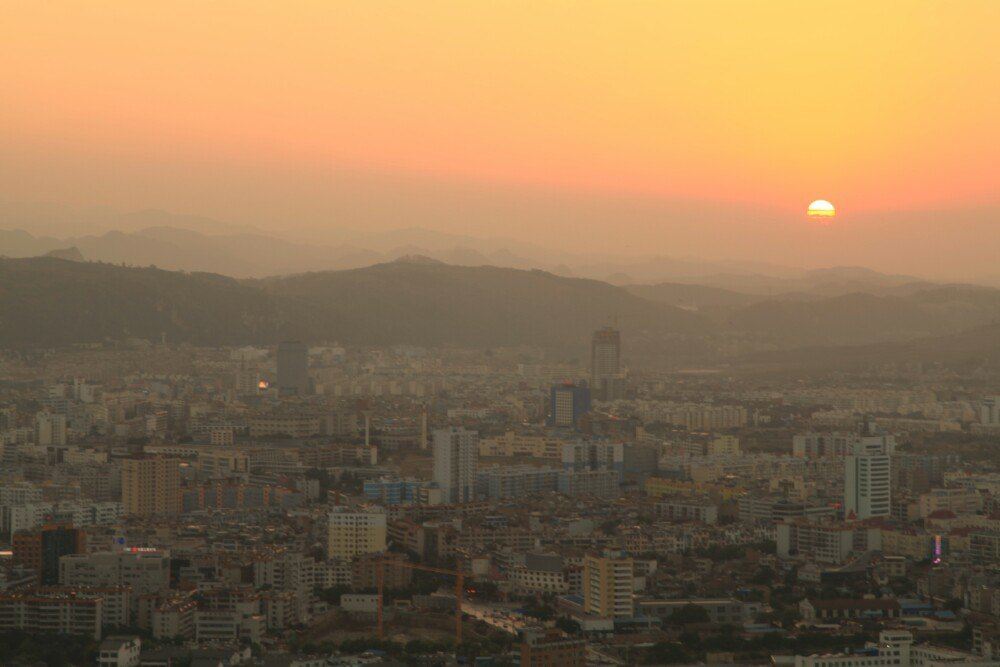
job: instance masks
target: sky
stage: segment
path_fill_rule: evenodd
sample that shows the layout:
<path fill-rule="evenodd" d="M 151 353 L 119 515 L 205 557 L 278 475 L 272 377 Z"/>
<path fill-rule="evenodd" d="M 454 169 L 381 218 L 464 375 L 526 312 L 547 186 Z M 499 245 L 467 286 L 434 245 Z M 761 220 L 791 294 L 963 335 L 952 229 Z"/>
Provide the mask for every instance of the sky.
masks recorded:
<path fill-rule="evenodd" d="M 914 0 L 661 0 L 446 2 L 432 0 L 80 2 L 5 2 L 0 29 L 0 200 L 130 210 L 153 208 L 205 216 L 301 238 L 332 238 L 343 228 L 388 229 L 418 225 L 447 232 L 519 238 L 572 250 L 756 258 L 793 265 L 873 263 L 926 275 L 1000 273 L 1000 121 L 1000 1 L 976 0 L 949 3 Z M 810 200 L 832 200 L 839 212 L 829 230 L 804 217 Z M 7 215 L 0 228 L 24 226 Z"/>

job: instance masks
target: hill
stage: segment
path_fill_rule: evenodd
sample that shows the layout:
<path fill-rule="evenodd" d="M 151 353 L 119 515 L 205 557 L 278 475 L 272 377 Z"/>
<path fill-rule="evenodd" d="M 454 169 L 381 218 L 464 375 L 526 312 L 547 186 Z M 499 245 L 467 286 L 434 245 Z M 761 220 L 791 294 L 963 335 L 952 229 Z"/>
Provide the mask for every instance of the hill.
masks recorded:
<path fill-rule="evenodd" d="M 801 299 L 782 297 L 758 302 L 729 312 L 727 322 L 731 330 L 765 335 L 780 347 L 827 345 L 858 345 L 945 335 L 1000 321 L 1000 289 L 956 285 L 897 291 L 897 295 L 883 296 L 865 293 L 855 293 L 817 299 Z"/>
<path fill-rule="evenodd" d="M 731 309 L 742 307 L 761 300 L 762 297 L 721 288 L 703 285 L 670 282 L 651 285 L 626 285 L 625 289 L 635 295 L 648 300 L 692 310 L 702 310 Z"/>
<path fill-rule="evenodd" d="M 489 266 L 470 267 L 449 265 L 418 257 L 353 270 L 312 273 L 254 281 L 273 296 L 292 298 L 322 310 L 338 340 L 362 340 L 376 344 L 403 342 L 426 345 L 492 346 L 505 345 L 531 345 L 582 350 L 592 330 L 614 319 L 634 343 L 682 334 L 694 334 L 707 331 L 708 323 L 698 316 L 669 306 L 653 303 L 608 284 L 593 280 L 560 277 L 540 270 L 527 271 Z"/>
<path fill-rule="evenodd" d="M 868 367 L 881 367 L 888 364 L 903 365 L 913 364 L 918 365 L 940 364 L 958 372 L 973 374 L 984 367 L 1000 368 L 1000 324 L 991 324 L 948 335 L 923 338 L 909 341 L 857 346 L 812 347 L 748 355 L 736 361 L 733 366 L 743 373 L 790 373 L 798 375 L 829 371 L 840 371 Z"/>
<path fill-rule="evenodd" d="M 149 268 L 128 268 L 115 265 L 46 258 L 0 259 L 0 344 L 12 347 L 54 346 L 134 337 L 157 340 L 164 336 L 169 340 L 211 345 L 274 341 L 307 333 L 315 323 L 310 310 L 293 303 L 283 303 L 257 289 L 229 278 L 213 274 L 173 272 Z"/>
<path fill-rule="evenodd" d="M 661 344 L 672 336 L 704 332 L 708 324 L 696 315 L 644 300 L 611 285 L 589 280 L 562 278 L 544 272 L 488 267 L 458 267 L 420 259 L 382 264 L 355 270 L 320 272 L 270 279 L 240 281 L 215 274 L 178 272 L 48 258 L 0 259 L 0 344 L 11 346 L 50 346 L 133 337 L 205 344 L 272 343 L 286 337 L 310 341 L 337 340 L 353 344 L 399 344 L 477 346 L 528 345 L 581 353 L 592 330 L 616 317 L 624 333 L 636 346 Z"/>

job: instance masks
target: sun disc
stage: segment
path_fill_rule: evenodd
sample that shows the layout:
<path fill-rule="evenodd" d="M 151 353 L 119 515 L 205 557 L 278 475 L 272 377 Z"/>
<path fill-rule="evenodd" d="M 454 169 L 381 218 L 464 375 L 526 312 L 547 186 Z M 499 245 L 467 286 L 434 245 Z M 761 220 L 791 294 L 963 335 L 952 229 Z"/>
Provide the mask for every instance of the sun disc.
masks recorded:
<path fill-rule="evenodd" d="M 814 200 L 809 206 L 807 210 L 807 216 L 824 217 L 831 217 L 835 216 L 835 208 L 828 200 Z"/>

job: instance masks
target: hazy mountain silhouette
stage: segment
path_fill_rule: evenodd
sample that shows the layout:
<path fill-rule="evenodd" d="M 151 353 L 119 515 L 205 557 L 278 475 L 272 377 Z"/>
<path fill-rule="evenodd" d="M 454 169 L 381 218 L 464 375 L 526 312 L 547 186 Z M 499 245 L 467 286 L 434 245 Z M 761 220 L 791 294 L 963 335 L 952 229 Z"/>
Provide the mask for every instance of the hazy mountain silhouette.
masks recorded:
<path fill-rule="evenodd" d="M 335 340 L 358 345 L 397 344 L 480 346 L 529 345 L 556 350 L 584 350 L 591 330 L 615 318 L 636 349 L 645 342 L 659 344 L 673 336 L 698 334 L 709 330 L 710 324 L 700 317 L 669 306 L 651 303 L 610 285 L 590 280 L 561 278 L 545 272 L 485 267 L 457 267 L 419 257 L 355 270 L 309 273 L 272 279 L 241 281 L 215 274 L 179 272 L 96 263 L 81 263 L 52 258 L 0 259 L 0 344 L 11 346 L 52 346 L 132 337 L 204 344 L 272 343 L 288 336 L 313 341 Z"/>
<path fill-rule="evenodd" d="M 1000 324 L 990 324 L 951 334 L 907 341 L 856 346 L 811 347 L 747 355 L 733 363 L 744 373 L 785 373 L 798 375 L 822 372 L 853 370 L 863 367 L 881 367 L 887 364 L 925 366 L 933 364 L 942 364 L 961 372 L 970 372 L 983 366 L 1000 367 Z"/>

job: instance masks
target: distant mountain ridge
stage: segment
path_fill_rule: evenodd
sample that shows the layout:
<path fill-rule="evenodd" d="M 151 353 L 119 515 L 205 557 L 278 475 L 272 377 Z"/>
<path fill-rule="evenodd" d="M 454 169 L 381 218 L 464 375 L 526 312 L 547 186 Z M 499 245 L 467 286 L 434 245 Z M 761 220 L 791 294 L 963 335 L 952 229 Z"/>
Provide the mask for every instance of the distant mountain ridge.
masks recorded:
<path fill-rule="evenodd" d="M 480 238 L 407 226 L 387 231 L 362 231 L 333 228 L 321 238 L 282 238 L 249 226 L 232 225 L 203 217 L 149 210 L 120 214 L 82 212 L 81 226 L 105 231 L 81 236 L 38 236 L 16 228 L 20 220 L 37 225 L 41 212 L 32 215 L 5 209 L 0 202 L 0 255 L 11 257 L 41 256 L 52 250 L 74 246 L 89 260 L 180 270 L 214 272 L 241 278 L 257 278 L 301 272 L 357 268 L 390 261 L 405 255 L 425 255 L 450 264 L 473 266 L 489 265 L 525 269 L 538 268 L 569 277 L 591 278 L 619 285 L 671 282 L 716 287 L 742 293 L 771 296 L 801 292 L 831 296 L 853 292 L 867 292 L 919 281 L 914 277 L 883 274 L 863 267 L 837 267 L 809 270 L 760 262 L 708 260 L 691 257 L 669 257 L 652 251 L 644 256 L 623 256 L 572 253 L 510 238 Z"/>
<path fill-rule="evenodd" d="M 585 358 L 590 332 L 603 325 L 617 323 L 634 358 L 716 363 L 724 361 L 719 352 L 735 340 L 751 342 L 758 349 L 776 349 L 774 360 L 795 359 L 796 349 L 815 349 L 849 358 L 873 343 L 895 351 L 924 341 L 943 340 L 1000 324 L 1000 290 L 967 285 L 900 285 L 881 295 L 857 293 L 831 297 L 769 298 L 692 285 L 635 286 L 626 289 L 595 280 L 563 277 L 545 271 L 451 265 L 426 256 L 415 255 L 363 268 L 240 280 L 212 273 L 171 271 L 47 257 L 0 260 L 0 344 L 9 347 L 55 346 L 136 338 L 208 345 L 271 344 L 286 338 L 364 345 L 405 344 L 468 347 L 530 346 L 550 350 L 565 358 Z M 752 357 L 751 363 L 772 363 L 765 357 Z"/>
<path fill-rule="evenodd" d="M 315 341 L 335 340 L 358 345 L 414 344 L 432 346 L 496 347 L 526 345 L 583 353 L 590 331 L 614 318 L 628 331 L 634 345 L 655 344 L 675 335 L 694 335 L 709 330 L 709 323 L 698 315 L 643 300 L 613 286 L 596 281 L 564 278 L 544 272 L 488 267 L 459 267 L 415 258 L 353 270 L 309 273 L 263 280 L 238 280 L 216 274 L 179 272 L 50 258 L 0 259 L 0 344 L 15 347 L 53 346 L 134 338 L 213 345 L 274 343 L 286 337 Z"/>

